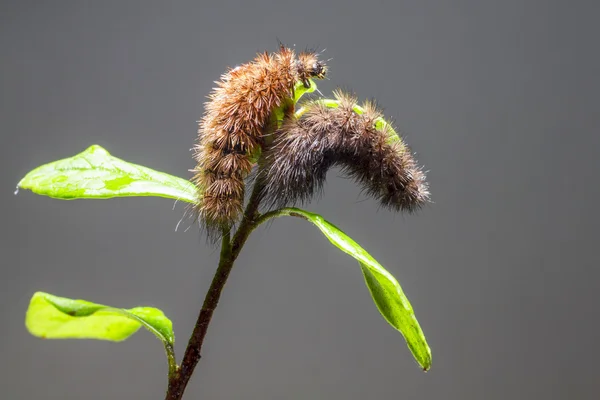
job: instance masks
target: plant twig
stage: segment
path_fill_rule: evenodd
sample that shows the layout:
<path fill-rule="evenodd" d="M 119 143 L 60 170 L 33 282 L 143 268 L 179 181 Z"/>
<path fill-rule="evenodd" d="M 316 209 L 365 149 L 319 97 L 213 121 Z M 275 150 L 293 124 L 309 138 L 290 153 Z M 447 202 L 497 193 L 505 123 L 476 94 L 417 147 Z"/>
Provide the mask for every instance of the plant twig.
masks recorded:
<path fill-rule="evenodd" d="M 174 374 L 170 374 L 167 393 L 164 400 L 181 400 L 186 387 L 193 372 L 201 357 L 201 350 L 211 319 L 234 263 L 240 253 L 242 248 L 253 229 L 257 226 L 260 197 L 261 185 L 258 181 L 254 186 L 252 194 L 240 225 L 231 240 L 229 231 L 223 233 L 219 265 L 206 296 L 193 331 L 188 343 L 181 365 Z"/>
<path fill-rule="evenodd" d="M 193 372 L 201 357 L 201 350 L 212 316 L 217 305 L 223 289 L 235 262 L 251 232 L 264 221 L 258 211 L 262 197 L 261 194 L 264 188 L 264 180 L 256 179 L 249 201 L 240 224 L 232 239 L 229 231 L 223 232 L 222 243 L 219 264 L 211 285 L 205 297 L 203 305 L 185 351 L 181 366 L 177 368 L 176 373 L 169 373 L 169 382 L 165 400 L 181 400 L 186 387 Z M 277 115 L 275 111 L 271 117 L 271 121 L 264 129 L 263 136 L 268 137 L 277 127 Z M 294 112 L 294 100 L 288 99 L 282 107 L 283 115 L 289 115 Z"/>

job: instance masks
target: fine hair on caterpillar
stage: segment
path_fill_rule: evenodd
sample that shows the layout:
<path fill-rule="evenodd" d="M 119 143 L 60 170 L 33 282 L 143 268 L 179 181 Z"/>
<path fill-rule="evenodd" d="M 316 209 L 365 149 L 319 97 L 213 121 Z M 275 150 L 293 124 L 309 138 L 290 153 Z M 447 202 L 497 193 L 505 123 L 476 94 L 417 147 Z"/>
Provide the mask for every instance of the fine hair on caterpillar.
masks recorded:
<path fill-rule="evenodd" d="M 258 54 L 254 60 L 231 69 L 222 75 L 205 104 L 205 112 L 199 124 L 198 139 L 194 149 L 194 157 L 197 162 L 192 180 L 198 188 L 201 201 L 194 207 L 198 218 L 210 237 L 218 236 L 223 229 L 228 229 L 241 218 L 245 192 L 245 181 L 253 167 L 252 157 L 264 144 L 264 137 L 272 128 L 272 111 L 289 103 L 294 96 L 294 85 L 301 81 L 306 88 L 310 87 L 310 78 L 322 79 L 326 76 L 327 69 L 314 52 L 302 52 L 298 54 L 282 45 L 278 51 L 270 54 L 266 52 Z"/>
<path fill-rule="evenodd" d="M 275 139 L 264 152 L 257 178 L 262 181 L 262 196 L 269 208 L 288 206 L 306 202 L 322 190 L 328 170 L 334 166 L 339 166 L 344 174 L 352 178 L 362 186 L 364 192 L 378 200 L 382 206 L 397 211 L 414 211 L 429 201 L 429 194 L 424 172 L 417 164 L 410 150 L 389 124 L 380 124 L 378 129 L 376 122 L 381 119 L 381 113 L 372 102 L 364 103 L 361 114 L 355 111 L 356 98 L 339 91 L 334 93 L 339 105 L 335 108 L 330 108 L 317 100 L 303 104 L 306 112 L 298 119 L 289 115 L 275 134 Z"/>

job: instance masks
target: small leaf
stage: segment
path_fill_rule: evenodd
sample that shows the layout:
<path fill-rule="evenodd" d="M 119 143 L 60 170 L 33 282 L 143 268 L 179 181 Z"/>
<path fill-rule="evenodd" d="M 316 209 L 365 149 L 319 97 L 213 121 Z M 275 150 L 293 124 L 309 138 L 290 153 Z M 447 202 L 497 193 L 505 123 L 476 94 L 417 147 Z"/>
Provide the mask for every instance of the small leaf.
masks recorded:
<path fill-rule="evenodd" d="M 305 87 L 303 82 L 301 81 L 296 82 L 294 89 L 294 97 L 292 101 L 295 106 L 301 98 L 306 94 L 312 93 L 317 90 L 317 86 L 313 79 L 309 79 L 310 86 L 307 88 Z M 283 121 L 284 117 L 284 111 L 288 104 L 284 104 L 279 107 L 274 109 L 272 114 L 279 127 Z M 257 156 L 254 161 L 258 158 Z"/>
<path fill-rule="evenodd" d="M 182 200 L 192 203 L 198 202 L 197 191 L 192 183 L 184 179 L 128 162 L 112 156 L 103 148 L 97 145 L 93 145 L 84 151 L 72 157 L 45 164 L 31 171 L 18 183 L 18 187 L 31 190 L 38 194 L 60 199 L 76 199 L 80 198 L 97 199 L 132 196 L 156 196 Z"/>
<path fill-rule="evenodd" d="M 334 246 L 353 257 L 358 261 L 367 286 L 377 307 L 382 315 L 390 325 L 402 333 L 408 346 L 419 365 L 425 370 L 430 369 L 432 357 L 430 349 L 409 301 L 397 280 L 369 254 L 353 240 L 338 228 L 319 215 L 296 208 L 285 208 L 278 211 L 276 215 L 288 215 L 303 218 L 315 224 Z"/>
<path fill-rule="evenodd" d="M 308 79 L 309 83 L 309 87 L 307 88 L 305 87 L 303 82 L 301 81 L 296 82 L 295 86 L 294 87 L 294 103 L 297 103 L 303 95 L 308 93 L 312 93 L 317 90 L 317 86 L 313 79 Z"/>
<path fill-rule="evenodd" d="M 299 81 L 295 83 L 293 91 L 294 95 L 293 99 L 286 99 L 283 104 L 272 111 L 270 123 L 275 123 L 279 128 L 283 121 L 287 107 L 291 105 L 295 106 L 296 103 L 305 95 L 313 92 L 317 90 L 317 86 L 313 79 L 309 79 L 310 86 L 306 88 L 303 82 Z M 250 163 L 257 163 L 262 153 L 262 150 L 260 146 L 256 146 L 255 150 L 250 155 Z"/>
<path fill-rule="evenodd" d="M 174 343 L 174 336 L 172 328 L 172 323 L 159 309 L 148 307 L 138 307 L 130 309 L 115 308 L 82 300 L 75 300 L 56 296 L 41 292 L 36 292 L 31 299 L 26 315 L 26 327 L 31 334 L 38 337 L 52 339 L 64 339 L 68 338 L 81 339 L 95 339 L 113 341 L 121 341 L 128 338 L 143 326 L 155 335 L 166 345 L 172 347 Z"/>

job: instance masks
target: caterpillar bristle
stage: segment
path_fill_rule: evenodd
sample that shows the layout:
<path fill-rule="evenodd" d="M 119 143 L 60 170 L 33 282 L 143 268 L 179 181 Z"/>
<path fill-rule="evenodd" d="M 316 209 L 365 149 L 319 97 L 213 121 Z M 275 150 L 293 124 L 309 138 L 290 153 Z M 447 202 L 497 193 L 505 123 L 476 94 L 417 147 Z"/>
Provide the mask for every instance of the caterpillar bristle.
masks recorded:
<path fill-rule="evenodd" d="M 333 93 L 340 105 L 336 108 L 329 108 L 317 101 L 305 103 L 306 111 L 300 119 L 287 118 L 276 133 L 274 141 L 265 151 L 257 179 L 262 179 L 263 197 L 268 208 L 273 208 L 305 203 L 321 192 L 329 169 L 333 166 L 340 166 L 343 173 L 361 185 L 365 193 L 378 200 L 383 207 L 398 211 L 415 211 L 429 201 L 429 193 L 424 174 L 406 145 L 400 137 L 392 138 L 393 132 L 390 124 L 377 129 L 376 122 L 382 117 L 382 113 L 374 101 L 364 102 L 360 115 L 355 109 L 357 100 L 355 96 L 338 90 Z"/>
<path fill-rule="evenodd" d="M 199 124 L 198 142 L 194 149 L 194 157 L 197 162 L 192 181 L 197 185 L 201 200 L 195 207 L 196 215 L 210 238 L 214 238 L 229 228 L 241 218 L 245 191 L 245 180 L 249 175 L 253 166 L 249 156 L 265 143 L 263 139 L 270 126 L 271 113 L 294 95 L 294 85 L 299 81 L 308 87 L 310 78 L 324 78 L 326 71 L 325 65 L 319 61 L 315 53 L 302 53 L 297 56 L 293 50 L 281 46 L 278 52 L 270 54 L 266 52 L 257 54 L 253 61 L 228 70 L 220 78 L 205 104 L 205 113 Z"/>

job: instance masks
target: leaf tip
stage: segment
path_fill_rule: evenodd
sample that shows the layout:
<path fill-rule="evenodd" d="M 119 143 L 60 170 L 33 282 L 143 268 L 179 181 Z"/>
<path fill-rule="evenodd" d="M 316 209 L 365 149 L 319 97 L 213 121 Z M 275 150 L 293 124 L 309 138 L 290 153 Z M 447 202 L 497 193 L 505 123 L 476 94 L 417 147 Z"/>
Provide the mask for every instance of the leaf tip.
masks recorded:
<path fill-rule="evenodd" d="M 83 153 L 87 153 L 92 154 L 92 153 L 100 155 L 110 155 L 110 153 L 105 149 L 102 146 L 94 144 L 94 145 L 89 146 L 86 150 L 83 151 Z"/>
<path fill-rule="evenodd" d="M 39 193 L 35 190 L 36 182 L 42 177 L 48 175 L 48 171 L 46 169 L 50 166 L 67 160 L 60 160 L 39 166 L 29 172 L 17 183 L 15 192 L 13 193 L 17 196 L 19 189 L 27 189 Z M 100 145 L 93 144 L 77 155 L 80 156 L 92 155 L 100 156 L 110 156 L 110 153 Z"/>
<path fill-rule="evenodd" d="M 424 358 L 419 360 L 419 364 L 424 372 L 426 373 L 431 369 L 432 363 L 432 359 L 431 352 L 428 346 L 427 347 L 427 351 L 425 355 L 424 353 Z"/>
<path fill-rule="evenodd" d="M 40 297 L 43 297 L 41 298 L 48 296 L 52 296 L 47 293 L 40 291 L 36 291 L 32 296 L 30 301 L 32 301 Z"/>
<path fill-rule="evenodd" d="M 14 195 L 18 195 L 20 189 L 30 189 L 30 187 L 27 182 L 31 172 L 30 172 L 24 176 L 17 184 L 14 193 Z"/>

